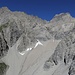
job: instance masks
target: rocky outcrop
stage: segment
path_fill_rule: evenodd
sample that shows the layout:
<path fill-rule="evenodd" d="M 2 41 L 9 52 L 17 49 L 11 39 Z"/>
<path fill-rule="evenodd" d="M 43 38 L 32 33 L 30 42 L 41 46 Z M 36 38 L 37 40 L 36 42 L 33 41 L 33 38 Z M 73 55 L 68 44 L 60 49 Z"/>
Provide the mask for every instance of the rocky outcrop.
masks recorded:
<path fill-rule="evenodd" d="M 4 32 L 0 33 L 0 58 L 1 58 L 6 55 L 9 49 L 7 42 L 4 37 L 4 33 L 2 33 Z"/>
<path fill-rule="evenodd" d="M 74 75 L 75 73 L 75 57 L 74 55 L 74 59 L 69 68 L 69 70 L 68 75 Z"/>

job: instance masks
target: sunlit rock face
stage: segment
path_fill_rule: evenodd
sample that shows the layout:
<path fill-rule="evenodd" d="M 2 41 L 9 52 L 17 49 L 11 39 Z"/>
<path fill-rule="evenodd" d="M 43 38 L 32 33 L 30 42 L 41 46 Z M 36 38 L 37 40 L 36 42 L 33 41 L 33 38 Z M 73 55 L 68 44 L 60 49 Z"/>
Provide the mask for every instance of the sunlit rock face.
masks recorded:
<path fill-rule="evenodd" d="M 74 18 L 68 13 L 63 13 L 55 15 L 51 21 L 41 20 L 43 19 L 36 17 L 38 16 L 27 15 L 27 14 L 23 12 L 19 12 L 15 11 L 15 12 L 10 11 L 7 7 L 3 7 L 1 8 L 0 9 L 0 61 L 4 62 L 5 64 L 9 65 L 9 69 L 7 70 L 6 75 L 75 75 L 75 71 L 74 67 L 75 61 L 75 18 Z"/>

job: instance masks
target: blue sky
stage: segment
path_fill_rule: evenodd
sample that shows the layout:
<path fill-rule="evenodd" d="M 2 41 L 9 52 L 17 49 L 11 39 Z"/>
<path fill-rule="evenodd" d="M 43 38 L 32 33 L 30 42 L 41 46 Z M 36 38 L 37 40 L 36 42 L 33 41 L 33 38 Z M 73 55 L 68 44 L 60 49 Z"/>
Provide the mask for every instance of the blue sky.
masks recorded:
<path fill-rule="evenodd" d="M 12 11 L 23 11 L 27 13 L 28 14 L 40 17 L 41 18 L 46 20 L 50 20 L 55 16 L 53 15 L 57 14 L 64 12 L 63 13 L 69 12 L 74 18 L 75 16 L 75 0 L 0 0 L 0 8 L 6 6 L 7 7 Z"/>

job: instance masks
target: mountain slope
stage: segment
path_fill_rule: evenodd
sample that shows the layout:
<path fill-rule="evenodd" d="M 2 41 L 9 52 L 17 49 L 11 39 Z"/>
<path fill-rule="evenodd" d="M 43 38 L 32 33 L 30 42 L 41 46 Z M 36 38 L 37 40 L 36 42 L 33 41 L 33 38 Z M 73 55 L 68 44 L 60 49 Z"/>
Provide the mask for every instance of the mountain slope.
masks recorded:
<path fill-rule="evenodd" d="M 41 20 L 43 19 L 36 17 L 38 16 L 27 15 L 27 14 L 23 12 L 19 12 L 15 11 L 15 12 L 10 11 L 7 7 L 4 7 L 0 8 L 0 63 L 4 62 L 7 66 L 7 67 L 9 66 L 8 70 L 6 71 L 3 72 L 7 74 L 5 75 L 75 75 L 74 69 L 75 59 L 75 18 L 74 18 L 68 13 L 63 13 L 55 15 L 51 21 Z"/>

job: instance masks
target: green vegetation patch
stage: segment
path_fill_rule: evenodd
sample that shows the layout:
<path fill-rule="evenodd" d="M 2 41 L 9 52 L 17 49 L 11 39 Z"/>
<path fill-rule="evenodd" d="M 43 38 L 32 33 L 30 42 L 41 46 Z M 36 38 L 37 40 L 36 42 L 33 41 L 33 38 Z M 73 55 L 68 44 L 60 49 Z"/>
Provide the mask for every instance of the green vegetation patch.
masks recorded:
<path fill-rule="evenodd" d="M 0 26 L 0 31 L 1 33 L 2 29 L 8 27 L 10 25 L 9 22 L 6 23 Z"/>
<path fill-rule="evenodd" d="M 7 66 L 5 63 L 0 63 L 0 75 L 2 75 L 6 72 Z"/>

